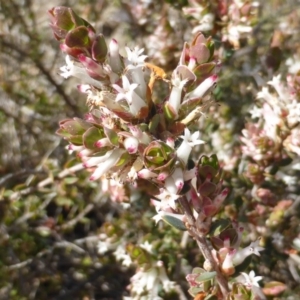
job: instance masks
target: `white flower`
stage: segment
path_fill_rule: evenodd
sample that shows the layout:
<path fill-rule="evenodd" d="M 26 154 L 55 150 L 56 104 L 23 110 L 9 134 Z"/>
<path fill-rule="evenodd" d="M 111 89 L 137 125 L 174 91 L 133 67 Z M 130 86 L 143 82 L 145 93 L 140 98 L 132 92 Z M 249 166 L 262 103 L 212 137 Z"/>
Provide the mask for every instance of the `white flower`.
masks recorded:
<path fill-rule="evenodd" d="M 160 204 L 157 204 L 156 208 L 157 210 L 157 214 L 151 218 L 155 221 L 156 224 L 160 221 L 164 219 L 164 217 L 171 217 L 183 222 L 185 218 L 185 215 L 172 213 L 161 210 L 160 209 Z"/>
<path fill-rule="evenodd" d="M 297 185 L 299 178 L 296 176 L 294 176 L 288 175 L 281 171 L 278 171 L 276 174 L 276 178 L 281 179 L 284 183 L 288 185 L 288 186 Z"/>
<path fill-rule="evenodd" d="M 286 90 L 281 82 L 281 76 L 280 74 L 276 76 L 274 76 L 272 80 L 267 83 L 272 86 L 273 86 L 277 93 L 281 99 L 282 100 L 286 99 L 289 96 Z"/>
<path fill-rule="evenodd" d="M 196 98 L 201 98 L 214 87 L 217 81 L 217 75 L 212 75 L 203 81 L 196 89 L 185 95 L 184 100 L 184 101 L 198 99 Z"/>
<path fill-rule="evenodd" d="M 136 87 L 135 91 L 140 97 L 144 99 L 146 96 L 147 89 L 147 85 L 145 80 L 143 67 L 141 66 L 134 66 L 130 65 L 132 66 L 127 67 L 127 72 L 133 83 L 134 81 L 137 85 L 137 89 Z"/>
<path fill-rule="evenodd" d="M 176 208 L 176 204 L 175 201 L 181 196 L 174 193 L 172 193 L 166 189 L 160 189 L 161 193 L 160 194 L 155 196 L 157 199 L 161 200 L 161 208 L 164 209 L 170 207 L 174 209 Z"/>
<path fill-rule="evenodd" d="M 199 32 L 203 32 L 212 30 L 214 24 L 214 20 L 215 18 L 214 14 L 208 13 L 203 16 L 200 17 L 202 17 L 200 22 L 198 26 L 195 27 L 192 31 L 193 34 Z"/>
<path fill-rule="evenodd" d="M 108 54 L 109 65 L 110 65 L 113 72 L 117 73 L 121 72 L 122 68 L 122 64 L 121 57 L 119 53 L 119 46 L 116 40 L 114 39 L 112 39 L 109 45 L 109 56 Z"/>
<path fill-rule="evenodd" d="M 162 261 L 158 261 L 157 264 L 158 269 L 159 267 L 159 279 L 162 283 L 163 284 L 163 288 L 166 292 L 170 292 L 173 288 L 174 290 L 174 284 L 176 284 L 168 279 L 170 278 L 168 278 Z"/>
<path fill-rule="evenodd" d="M 299 57 L 295 56 L 292 58 L 290 58 L 286 60 L 286 65 L 289 67 L 288 72 L 292 74 L 297 74 L 297 73 L 300 69 L 300 62 Z"/>
<path fill-rule="evenodd" d="M 164 267 L 162 262 L 158 261 L 157 263 L 153 263 L 152 267 L 146 270 L 141 267 L 138 271 L 131 279 L 132 286 L 131 291 L 139 295 L 146 293 L 148 294 L 146 299 L 159 299 L 158 294 L 161 286 L 167 292 L 171 291 L 174 287 L 174 282 L 171 282 L 168 278 Z"/>
<path fill-rule="evenodd" d="M 257 107 L 258 106 L 253 106 L 251 110 L 248 112 L 252 115 L 251 116 L 252 119 L 259 118 L 262 116 L 262 109 Z"/>
<path fill-rule="evenodd" d="M 139 86 L 135 83 L 131 84 L 130 83 L 128 79 L 125 75 L 123 77 L 122 75 L 122 80 L 123 88 L 117 85 L 118 84 L 113 84 L 112 87 L 118 91 L 118 94 L 115 101 L 119 101 L 125 99 L 127 102 L 129 106 L 130 112 L 135 116 L 139 113 L 140 109 L 146 105 L 145 101 L 136 93 L 133 91 Z"/>
<path fill-rule="evenodd" d="M 125 49 L 127 53 L 127 58 L 130 63 L 135 66 L 142 65 L 143 65 L 144 61 L 147 57 L 147 55 L 140 55 L 144 52 L 144 48 L 140 49 L 136 46 L 132 51 L 129 47 L 125 47 Z"/>
<path fill-rule="evenodd" d="M 122 264 L 125 266 L 130 266 L 132 263 L 132 261 L 130 257 L 126 252 L 123 245 L 119 245 L 115 251 L 114 250 L 114 255 L 118 261 L 122 261 Z"/>
<path fill-rule="evenodd" d="M 157 177 L 157 174 L 145 168 L 143 169 L 141 169 L 138 173 L 138 177 L 141 178 L 145 179 L 149 179 Z"/>
<path fill-rule="evenodd" d="M 98 179 L 112 168 L 117 162 L 121 156 L 124 152 L 124 150 L 120 149 L 114 149 L 111 153 L 111 155 L 104 161 L 98 164 L 96 169 L 92 175 L 91 174 L 90 180 L 93 181 Z"/>
<path fill-rule="evenodd" d="M 169 103 L 170 105 L 173 109 L 176 114 L 176 118 L 177 118 L 178 112 L 180 107 L 182 94 L 182 90 L 185 85 L 188 81 L 190 79 L 187 79 L 181 80 L 176 71 L 176 70 L 173 72 L 172 85 L 173 86 L 169 97 Z"/>
<path fill-rule="evenodd" d="M 201 132 L 197 131 L 192 134 L 191 134 L 189 129 L 187 128 L 185 128 L 183 136 L 180 136 L 183 140 L 181 144 L 177 150 L 176 151 L 178 157 L 179 157 L 186 165 L 191 151 L 194 146 L 205 143 L 204 141 L 199 139 L 200 133 Z"/>
<path fill-rule="evenodd" d="M 233 259 L 233 264 L 236 266 L 242 263 L 246 258 L 247 257 L 253 254 L 260 256 L 260 254 L 259 252 L 264 250 L 264 248 L 259 246 L 259 241 L 260 241 L 259 239 L 254 242 L 250 242 L 252 243 L 247 247 L 238 251 L 237 252 L 234 256 Z"/>
<path fill-rule="evenodd" d="M 184 141 L 188 142 L 191 147 L 195 147 L 193 146 L 201 144 L 205 143 L 204 141 L 199 139 L 200 135 L 200 133 L 199 131 L 195 131 L 192 135 L 188 128 L 185 128 L 184 132 L 184 136 L 180 136 Z"/>
<path fill-rule="evenodd" d="M 255 274 L 253 270 L 249 272 L 249 274 L 242 272 L 241 273 L 241 277 L 240 275 L 237 279 L 237 281 L 242 283 L 247 289 L 251 290 L 253 297 L 253 299 L 256 299 L 265 300 L 266 298 L 259 286 L 258 281 L 259 281 L 263 278 L 260 276 L 255 276 Z"/>
<path fill-rule="evenodd" d="M 270 106 L 275 108 L 279 105 L 277 97 L 274 97 L 269 91 L 267 87 L 263 87 L 261 91 L 257 93 L 257 99 L 264 99 Z"/>
<path fill-rule="evenodd" d="M 84 164 L 83 164 L 85 168 L 89 168 L 95 166 L 96 166 L 101 163 L 107 160 L 111 155 L 113 151 L 112 149 L 111 151 L 107 151 L 105 155 L 101 156 L 89 157 L 86 158 Z"/>
<path fill-rule="evenodd" d="M 147 241 L 143 242 L 145 243 L 140 244 L 140 247 L 150 253 L 152 253 L 152 248 L 153 248 L 152 244 L 151 244 Z"/>
<path fill-rule="evenodd" d="M 97 246 L 98 252 L 99 254 L 103 254 L 106 253 L 109 249 L 108 244 L 106 242 L 100 241 L 99 241 Z"/>
<path fill-rule="evenodd" d="M 93 85 L 94 86 L 102 89 L 103 88 L 103 84 L 101 82 L 94 79 L 89 76 L 84 68 L 77 66 L 73 63 L 75 62 L 71 60 L 69 55 L 67 55 L 66 58 L 66 65 L 60 68 L 61 72 L 61 76 L 67 79 L 68 78 L 71 76 L 81 79 L 85 84 Z"/>
<path fill-rule="evenodd" d="M 244 278 L 244 285 L 249 288 L 251 289 L 253 286 L 260 287 L 258 283 L 258 281 L 262 280 L 263 277 L 261 276 L 255 276 L 255 273 L 252 269 L 249 273 L 249 274 L 242 272 L 241 273 L 241 274 Z"/>

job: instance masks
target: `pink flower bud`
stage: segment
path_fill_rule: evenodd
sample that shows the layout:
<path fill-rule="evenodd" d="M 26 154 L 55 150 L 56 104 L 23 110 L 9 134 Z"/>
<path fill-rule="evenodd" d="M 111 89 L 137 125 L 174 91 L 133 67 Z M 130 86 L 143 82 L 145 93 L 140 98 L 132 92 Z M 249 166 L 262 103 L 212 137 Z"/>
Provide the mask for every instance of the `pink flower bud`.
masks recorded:
<path fill-rule="evenodd" d="M 105 147 L 111 145 L 111 144 L 108 138 L 103 138 L 99 140 L 95 143 L 96 148 L 97 147 L 98 148 Z"/>
<path fill-rule="evenodd" d="M 233 249 L 228 252 L 222 264 L 221 268 L 224 274 L 229 275 L 230 275 L 234 274 L 235 270 L 232 259 L 236 252 L 236 249 Z"/>
<path fill-rule="evenodd" d="M 143 169 L 138 172 L 138 177 L 141 178 L 145 179 L 149 179 L 157 177 L 157 174 L 147 169 Z"/>
<path fill-rule="evenodd" d="M 185 96 L 184 101 L 189 100 L 198 99 L 196 98 L 201 98 L 209 91 L 214 87 L 217 81 L 218 77 L 216 74 L 214 74 L 203 81 L 196 89 L 189 93 Z"/>
<path fill-rule="evenodd" d="M 129 154 L 133 154 L 137 152 L 139 143 L 137 139 L 133 137 L 129 137 L 124 140 L 124 146 L 126 150 L 127 150 Z"/>

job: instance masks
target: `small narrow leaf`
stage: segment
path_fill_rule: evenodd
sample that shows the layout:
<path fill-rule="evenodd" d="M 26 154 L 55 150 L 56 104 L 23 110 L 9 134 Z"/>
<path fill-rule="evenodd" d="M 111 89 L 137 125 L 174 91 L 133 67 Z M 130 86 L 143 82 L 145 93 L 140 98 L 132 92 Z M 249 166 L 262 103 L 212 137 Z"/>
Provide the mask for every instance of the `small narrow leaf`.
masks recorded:
<path fill-rule="evenodd" d="M 177 229 L 182 231 L 186 231 L 187 229 L 183 222 L 177 218 L 176 218 L 172 216 L 170 216 L 166 215 L 161 218 L 168 224 Z"/>
<path fill-rule="evenodd" d="M 212 279 L 216 276 L 216 272 L 214 271 L 212 272 L 207 272 L 203 273 L 196 278 L 195 281 L 198 283 L 204 282 L 208 281 Z"/>

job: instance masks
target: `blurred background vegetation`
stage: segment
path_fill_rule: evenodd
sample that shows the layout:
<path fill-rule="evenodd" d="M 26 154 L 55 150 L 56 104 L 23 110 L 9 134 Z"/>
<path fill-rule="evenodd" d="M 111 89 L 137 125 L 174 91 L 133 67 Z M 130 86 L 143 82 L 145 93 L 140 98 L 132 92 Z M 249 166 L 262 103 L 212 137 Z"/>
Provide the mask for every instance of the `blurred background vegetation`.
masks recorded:
<path fill-rule="evenodd" d="M 155 227 L 151 218 L 155 212 L 148 208 L 149 199 L 142 193 L 134 193 L 131 210 L 124 210 L 116 203 L 109 201 L 109 195 L 102 192 L 100 184 L 88 180 L 88 173 L 83 170 L 74 175 L 63 171 L 74 163 L 75 158 L 66 151 L 67 143 L 55 135 L 59 121 L 68 117 L 81 117 L 86 113 L 85 98 L 76 89 L 77 82 L 72 79 L 66 80 L 59 76 L 59 69 L 64 63 L 64 58 L 51 32 L 47 11 L 55 5 L 71 6 L 81 17 L 86 19 L 109 39 L 114 36 L 121 45 L 138 45 L 145 48 L 151 60 L 169 72 L 176 66 L 183 42 L 191 36 L 192 21 L 183 17 L 180 7 L 187 5 L 187 1 L 152 1 L 144 21 L 136 19 L 129 8 L 139 1 L 122 1 L 80 0 L 76 1 L 38 0 L 2 0 L 0 4 L 0 220 L 0 299 L 120 299 L 127 294 L 126 287 L 135 270 L 123 267 L 109 251 L 104 255 L 98 254 L 97 246 L 101 232 L 125 237 L 134 243 L 148 233 L 159 238 L 156 243 L 161 252 L 168 251 L 162 259 L 167 262 L 172 279 L 180 283 L 183 291 L 188 288 L 182 275 L 176 276 L 177 261 L 184 253 L 188 264 L 196 266 L 200 258 L 197 248 L 192 242 L 179 254 L 180 234 L 164 225 Z M 220 104 L 220 114 L 225 122 L 234 120 L 234 130 L 237 135 L 243 126 L 249 105 L 253 102 L 257 91 L 272 76 L 265 66 L 271 39 L 280 22 L 297 22 L 300 18 L 300 1 L 269 0 L 261 2 L 258 20 L 250 40 L 246 41 L 237 52 L 228 47 L 222 54 L 223 66 L 219 87 L 216 92 L 216 97 Z M 285 263 L 286 258 L 284 253 L 275 253 L 273 261 L 265 255 L 265 274 L 288 285 L 287 295 L 300 295 L 300 290 Z M 176 39 L 163 58 L 156 55 L 147 39 L 162 20 L 173 21 L 171 28 Z M 300 49 L 299 22 L 295 25 L 299 33 L 286 36 L 282 55 L 286 58 Z M 209 118 L 205 121 L 210 126 L 205 134 L 208 136 L 221 125 Z M 217 34 L 214 38 L 217 48 L 221 43 Z M 283 226 L 280 231 L 289 230 Z M 178 299 L 173 295 L 170 299 Z"/>

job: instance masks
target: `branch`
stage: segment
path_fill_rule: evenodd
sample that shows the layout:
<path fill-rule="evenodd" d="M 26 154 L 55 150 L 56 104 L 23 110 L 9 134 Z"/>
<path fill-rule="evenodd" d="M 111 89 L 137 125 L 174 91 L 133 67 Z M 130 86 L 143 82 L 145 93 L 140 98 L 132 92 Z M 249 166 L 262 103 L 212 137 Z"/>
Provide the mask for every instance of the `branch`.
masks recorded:
<path fill-rule="evenodd" d="M 211 253 L 211 250 L 207 242 L 207 240 L 205 236 L 201 235 L 197 229 L 196 221 L 194 217 L 186 197 L 180 197 L 179 202 L 183 209 L 188 220 L 189 226 L 188 230 L 189 232 L 196 241 L 199 248 L 205 259 L 209 262 L 213 269 L 217 274 L 216 277 L 218 285 L 219 284 L 221 292 L 222 292 L 224 299 L 226 299 L 226 297 L 229 292 L 228 282 L 224 275 L 222 273 Z"/>

